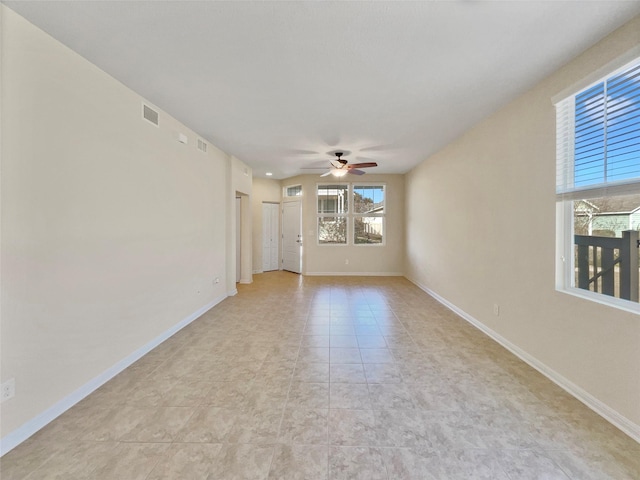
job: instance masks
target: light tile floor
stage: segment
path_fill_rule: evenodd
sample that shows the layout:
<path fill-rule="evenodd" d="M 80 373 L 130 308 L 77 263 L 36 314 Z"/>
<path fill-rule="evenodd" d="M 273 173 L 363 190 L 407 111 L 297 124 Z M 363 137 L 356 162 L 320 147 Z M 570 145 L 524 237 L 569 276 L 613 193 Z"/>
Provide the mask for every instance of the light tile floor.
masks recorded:
<path fill-rule="evenodd" d="M 91 479 L 153 480 L 224 479 L 460 479 L 521 480 L 532 479 L 619 480 L 640 478 L 640 446 L 522 362 L 402 278 L 337 278 L 303 277 L 284 272 L 255 275 L 253 285 L 239 285 L 239 295 L 225 300 L 1 459 L 2 480 Z"/>

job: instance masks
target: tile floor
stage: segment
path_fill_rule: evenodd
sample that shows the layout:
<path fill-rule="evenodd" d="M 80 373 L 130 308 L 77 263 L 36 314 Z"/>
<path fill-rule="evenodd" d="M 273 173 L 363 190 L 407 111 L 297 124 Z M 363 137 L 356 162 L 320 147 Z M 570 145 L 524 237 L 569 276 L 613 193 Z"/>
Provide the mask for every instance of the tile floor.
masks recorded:
<path fill-rule="evenodd" d="M 239 295 L 225 300 L 1 459 L 1 480 L 90 479 L 154 480 L 225 479 L 460 479 L 521 480 L 532 479 L 619 480 L 640 478 L 640 446 L 556 386 L 402 278 L 336 278 L 302 277 L 282 271 L 256 275 L 253 285 L 241 285 Z"/>

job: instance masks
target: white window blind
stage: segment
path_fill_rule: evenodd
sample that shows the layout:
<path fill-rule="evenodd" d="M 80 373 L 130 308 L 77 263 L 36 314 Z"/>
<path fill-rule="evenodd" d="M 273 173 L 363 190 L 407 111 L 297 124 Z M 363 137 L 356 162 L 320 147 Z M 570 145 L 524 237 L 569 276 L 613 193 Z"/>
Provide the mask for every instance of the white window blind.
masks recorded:
<path fill-rule="evenodd" d="M 640 58 L 617 72 L 578 93 L 556 103 L 557 127 L 557 174 L 556 189 L 559 199 L 570 200 L 636 192 L 640 187 Z"/>

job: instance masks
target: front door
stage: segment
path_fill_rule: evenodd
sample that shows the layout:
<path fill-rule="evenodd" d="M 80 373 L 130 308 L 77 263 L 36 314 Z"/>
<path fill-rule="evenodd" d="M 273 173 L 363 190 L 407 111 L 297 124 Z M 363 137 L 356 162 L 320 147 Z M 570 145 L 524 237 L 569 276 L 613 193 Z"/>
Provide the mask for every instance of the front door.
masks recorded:
<path fill-rule="evenodd" d="M 283 204 L 283 269 L 289 271 L 301 274 L 302 235 L 301 214 L 301 201 L 295 201 L 293 202 L 287 202 Z"/>

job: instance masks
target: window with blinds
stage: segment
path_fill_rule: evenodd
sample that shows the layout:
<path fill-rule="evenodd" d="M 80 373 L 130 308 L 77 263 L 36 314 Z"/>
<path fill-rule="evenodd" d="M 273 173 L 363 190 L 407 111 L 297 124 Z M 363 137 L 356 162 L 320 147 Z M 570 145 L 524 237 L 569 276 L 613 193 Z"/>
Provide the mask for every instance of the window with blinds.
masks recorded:
<path fill-rule="evenodd" d="M 620 71 L 584 90 L 567 98 L 556 105 L 557 119 L 557 175 L 556 190 L 562 199 L 577 199 L 585 197 L 600 197 L 607 194 L 626 193 L 635 189 L 640 182 L 640 59 Z"/>
<path fill-rule="evenodd" d="M 632 62 L 572 95 L 556 103 L 557 159 L 556 183 L 558 239 L 557 285 L 559 289 L 640 314 L 640 58 Z"/>

